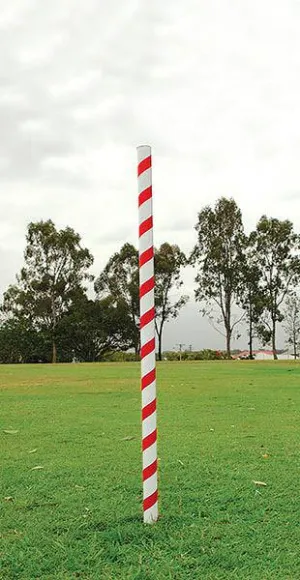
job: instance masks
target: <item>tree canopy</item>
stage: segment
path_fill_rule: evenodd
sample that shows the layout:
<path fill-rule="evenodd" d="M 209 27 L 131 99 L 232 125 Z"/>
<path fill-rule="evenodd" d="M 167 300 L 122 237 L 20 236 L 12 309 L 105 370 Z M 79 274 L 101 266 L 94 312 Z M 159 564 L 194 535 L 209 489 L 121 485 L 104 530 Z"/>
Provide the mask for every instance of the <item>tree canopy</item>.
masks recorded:
<path fill-rule="evenodd" d="M 178 295 L 172 296 L 173 292 L 182 288 L 183 284 L 181 277 L 181 269 L 185 266 L 187 261 L 185 255 L 180 249 L 178 245 L 172 245 L 168 243 L 164 243 L 155 252 L 155 295 L 156 317 L 155 322 L 158 341 L 158 356 L 160 361 L 162 357 L 162 339 L 164 326 L 167 321 L 177 318 L 182 308 L 187 302 L 189 298 L 187 295 Z"/>
<path fill-rule="evenodd" d="M 17 277 L 17 283 L 9 287 L 4 295 L 3 312 L 22 321 L 36 330 L 47 330 L 51 336 L 52 346 L 52 362 L 56 362 L 57 356 L 56 336 L 58 324 L 76 296 L 85 292 L 85 282 L 93 280 L 88 271 L 93 262 L 93 258 L 88 249 L 81 246 L 81 238 L 72 228 L 68 227 L 58 231 L 53 222 L 49 220 L 29 224 L 26 237 L 26 246 L 24 256 L 24 265 Z"/>
<path fill-rule="evenodd" d="M 260 336 L 264 343 L 271 343 L 275 358 L 277 358 L 277 344 L 276 340 L 277 332 L 277 325 L 284 320 L 284 313 L 283 308 L 285 300 L 289 294 L 299 283 L 300 265 L 299 253 L 300 247 L 299 237 L 294 231 L 292 222 L 288 220 L 281 220 L 263 215 L 259 221 L 255 230 L 250 234 L 250 243 L 253 247 L 260 272 L 259 287 L 264 297 L 264 306 L 258 329 Z"/>
<path fill-rule="evenodd" d="M 94 283 L 95 297 L 90 286 L 94 279 L 90 272 L 93 261 L 92 253 L 82 243 L 81 236 L 70 227 L 58 229 L 51 220 L 28 223 L 23 266 L 14 283 L 5 290 L 0 311 L 0 363 L 96 361 L 131 350 L 133 359 L 137 359 L 140 351 L 139 254 L 134 245 L 126 243 L 110 257 Z M 166 242 L 154 249 L 155 281 L 155 323 L 158 357 L 162 360 L 163 338 L 166 323 L 178 317 L 190 297 L 184 289 L 184 268 L 189 265 L 196 269 L 195 284 L 195 297 L 202 313 L 225 338 L 226 356 L 230 357 L 233 338 L 248 329 L 248 339 L 251 359 L 254 351 L 254 340 L 271 347 L 276 359 L 278 325 L 285 329 L 288 344 L 292 346 L 294 357 L 298 357 L 299 334 L 300 237 L 290 220 L 283 220 L 263 215 L 252 232 L 245 234 L 241 210 L 234 199 L 222 197 L 212 206 L 205 206 L 200 210 L 195 228 L 197 237 L 195 246 L 188 260 L 178 244 Z M 181 342 L 181 337 L 177 336 L 174 341 Z"/>
<path fill-rule="evenodd" d="M 139 328 L 139 266 L 138 251 L 133 245 L 126 243 L 121 248 L 119 252 L 114 253 L 97 279 L 94 286 L 97 297 L 101 298 L 109 296 L 113 298 L 115 304 L 127 311 L 129 326 L 129 330 L 131 337 L 131 345 L 138 354 L 140 345 Z"/>
<path fill-rule="evenodd" d="M 227 352 L 230 357 L 232 335 L 235 328 L 240 321 L 241 317 L 236 318 L 233 314 L 233 306 L 237 303 L 241 288 L 241 272 L 244 262 L 245 235 L 241 211 L 234 200 L 222 197 L 217 201 L 214 208 L 207 206 L 198 214 L 198 221 L 195 227 L 198 239 L 190 258 L 190 263 L 196 266 L 198 270 L 195 281 L 197 286 L 195 293 L 196 302 L 203 302 L 202 313 L 209 316 L 212 321 L 215 317 L 213 307 L 217 307 L 217 322 L 221 322 L 225 330 Z"/>

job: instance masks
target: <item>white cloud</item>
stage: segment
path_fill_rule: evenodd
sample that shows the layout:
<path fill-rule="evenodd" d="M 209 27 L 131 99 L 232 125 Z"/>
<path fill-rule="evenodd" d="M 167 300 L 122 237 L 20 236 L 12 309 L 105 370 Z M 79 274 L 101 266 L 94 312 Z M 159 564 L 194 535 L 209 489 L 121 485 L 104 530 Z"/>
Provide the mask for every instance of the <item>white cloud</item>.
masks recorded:
<path fill-rule="evenodd" d="M 194 223 L 203 204 L 212 203 L 221 195 L 234 196 L 242 208 L 246 227 L 252 228 L 262 213 L 292 219 L 300 231 L 300 104 L 300 39 L 298 31 L 300 3 L 296 0 L 185 0 L 141 2 L 137 0 L 111 0 L 108 4 L 92 0 L 43 0 L 11 0 L 0 19 L 3 50 L 6 56 L 0 77 L 1 169 L 1 248 L 8 260 L 1 270 L 0 284 L 2 291 L 14 278 L 18 251 L 21 264 L 26 224 L 31 220 L 52 217 L 59 226 L 70 225 L 79 231 L 95 256 L 95 274 L 124 240 L 136 243 L 136 146 L 145 142 L 153 145 L 156 244 L 168 239 L 178 243 L 188 252 L 195 242 Z M 179 335 L 192 323 L 196 337 L 198 332 L 191 306 L 172 332 Z M 186 273 L 187 287 L 192 290 L 193 273 Z M 199 326 L 215 340 L 215 336 L 200 319 Z"/>

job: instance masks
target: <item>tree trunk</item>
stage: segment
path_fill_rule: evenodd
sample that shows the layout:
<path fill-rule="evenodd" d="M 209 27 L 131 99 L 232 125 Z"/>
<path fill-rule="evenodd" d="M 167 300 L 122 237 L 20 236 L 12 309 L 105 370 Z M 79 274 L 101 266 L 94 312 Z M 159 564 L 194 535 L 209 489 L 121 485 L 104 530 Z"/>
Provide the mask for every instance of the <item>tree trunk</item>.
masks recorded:
<path fill-rule="evenodd" d="M 54 337 L 52 340 L 52 364 L 55 364 L 57 361 L 57 351 L 55 339 Z"/>
<path fill-rule="evenodd" d="M 162 361 L 162 339 L 164 322 L 163 319 L 160 323 L 160 325 L 159 326 L 156 319 L 155 321 L 155 332 L 157 337 L 158 351 L 158 360 L 161 361 Z"/>
<path fill-rule="evenodd" d="M 226 350 L 228 358 L 231 358 L 231 336 L 232 332 L 231 329 L 227 328 L 226 329 Z"/>
<path fill-rule="evenodd" d="M 249 319 L 249 352 L 250 360 L 254 359 L 253 358 L 253 328 L 252 311 L 252 307 L 250 304 Z"/>
<path fill-rule="evenodd" d="M 138 357 L 140 353 L 141 346 L 140 345 L 140 331 L 138 330 L 134 337 L 134 348 L 136 357 Z"/>
<path fill-rule="evenodd" d="M 231 359 L 231 338 L 232 334 L 231 321 L 231 294 L 230 292 L 226 292 L 225 307 L 225 313 L 224 318 L 226 334 L 226 347 L 227 357 Z"/>
<path fill-rule="evenodd" d="M 278 360 L 276 345 L 276 321 L 273 320 L 272 331 L 272 347 L 274 360 Z"/>
<path fill-rule="evenodd" d="M 160 332 L 158 334 L 158 360 L 161 361 L 162 361 L 162 330 L 160 330 Z"/>
<path fill-rule="evenodd" d="M 297 358 L 297 338 L 295 332 L 293 334 L 293 341 L 294 359 L 295 361 Z"/>
<path fill-rule="evenodd" d="M 250 324 L 249 341 L 249 354 L 250 360 L 253 360 L 253 334 L 252 323 Z"/>

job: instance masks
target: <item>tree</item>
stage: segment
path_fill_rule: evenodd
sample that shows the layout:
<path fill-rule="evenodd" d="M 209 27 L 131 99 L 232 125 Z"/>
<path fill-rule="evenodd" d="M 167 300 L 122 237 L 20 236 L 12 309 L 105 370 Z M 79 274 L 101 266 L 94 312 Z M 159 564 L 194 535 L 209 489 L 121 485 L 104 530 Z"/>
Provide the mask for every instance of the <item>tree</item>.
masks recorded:
<path fill-rule="evenodd" d="M 277 325 L 284 320 L 284 316 L 282 308 L 285 300 L 288 295 L 299 281 L 300 267 L 299 252 L 300 248 L 299 237 L 294 231 L 292 222 L 288 220 L 282 221 L 276 218 L 269 218 L 263 215 L 259 221 L 255 231 L 250 234 L 250 240 L 254 250 L 261 271 L 260 284 L 260 290 L 264 297 L 265 302 L 262 316 L 258 329 L 260 335 L 264 343 L 271 341 L 274 359 L 277 359 L 276 339 Z"/>
<path fill-rule="evenodd" d="M 295 360 L 299 357 L 300 341 L 300 298 L 297 294 L 293 294 L 287 298 L 286 303 L 286 307 L 284 312 L 285 324 L 285 329 L 287 336 L 287 340 L 288 344 L 292 346 L 293 350 L 293 355 Z"/>
<path fill-rule="evenodd" d="M 50 362 L 49 353 L 49 341 L 44 333 L 32 327 L 24 320 L 16 318 L 10 318 L 2 322 L 0 329 L 0 363 L 10 363 L 8 364 L 25 363 Z"/>
<path fill-rule="evenodd" d="M 216 202 L 214 209 L 207 205 L 198 215 L 198 222 L 195 228 L 198 236 L 198 241 L 191 255 L 190 263 L 198 267 L 198 273 L 195 280 L 198 286 L 195 292 L 196 301 L 203 301 L 207 304 L 202 310 L 203 315 L 208 315 L 211 321 L 214 315 L 213 309 L 216 305 L 220 313 L 217 322 L 221 322 L 225 330 L 227 355 L 230 356 L 233 331 L 244 316 L 235 317 L 233 313 L 233 306 L 237 303 L 241 284 L 241 269 L 244 262 L 244 255 L 245 237 L 241 212 L 236 203 L 233 199 L 227 199 L 223 197 Z"/>
<path fill-rule="evenodd" d="M 131 345 L 135 350 L 138 355 L 140 346 L 139 327 L 139 264 L 138 251 L 133 245 L 126 243 L 122 248 L 111 257 L 95 283 L 95 291 L 98 298 L 110 296 L 114 299 L 115 304 L 127 310 L 129 327 L 129 333 L 131 336 Z"/>
<path fill-rule="evenodd" d="M 57 359 L 57 348 L 56 341 L 57 327 L 64 314 L 69 308 L 76 296 L 83 294 L 86 289 L 83 285 L 85 281 L 90 281 L 94 278 L 87 272 L 94 261 L 88 249 L 81 247 L 81 238 L 70 226 L 62 230 L 57 230 L 53 222 L 49 220 L 29 224 L 26 239 L 26 247 L 24 255 L 25 264 L 17 278 L 17 284 L 10 286 L 4 295 L 3 309 L 5 313 L 25 322 L 37 331 L 47 331 L 51 337 L 52 347 L 52 362 L 55 363 Z"/>
<path fill-rule="evenodd" d="M 90 362 L 99 361 L 106 352 L 117 350 L 127 350 L 131 343 L 131 336 L 128 336 L 128 328 L 129 326 L 127 310 L 120 305 L 115 305 L 112 297 L 107 297 L 101 300 L 90 300 L 84 295 L 78 298 L 71 306 L 69 310 L 63 317 L 58 328 L 58 342 L 63 359 L 67 361 L 71 361 L 75 358 L 80 361 Z"/>
<path fill-rule="evenodd" d="M 261 272 L 257 258 L 249 239 L 245 243 L 244 261 L 242 264 L 240 273 L 241 277 L 241 283 L 237 301 L 239 305 L 245 312 L 248 325 L 249 347 L 250 360 L 254 358 L 253 353 L 253 343 L 254 339 L 257 335 L 257 328 L 259 325 L 265 306 L 265 297 L 260 287 L 260 282 Z"/>
<path fill-rule="evenodd" d="M 180 277 L 180 270 L 186 263 L 186 258 L 184 254 L 177 245 L 171 245 L 168 243 L 163 243 L 155 253 L 155 299 L 156 313 L 155 324 L 158 341 L 158 358 L 162 361 L 162 343 L 163 329 L 166 322 L 171 318 L 176 318 L 182 307 L 188 302 L 188 296 L 182 295 L 176 300 L 172 302 L 171 290 L 175 289 L 179 290 L 183 284 L 183 282 Z"/>

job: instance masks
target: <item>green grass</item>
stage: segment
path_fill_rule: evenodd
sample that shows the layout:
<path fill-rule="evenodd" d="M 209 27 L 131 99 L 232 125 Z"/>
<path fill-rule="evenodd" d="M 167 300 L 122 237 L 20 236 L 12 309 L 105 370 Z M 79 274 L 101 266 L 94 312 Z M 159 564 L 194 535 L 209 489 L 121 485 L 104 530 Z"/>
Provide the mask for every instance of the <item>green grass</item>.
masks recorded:
<path fill-rule="evenodd" d="M 300 578 L 299 455 L 300 364 L 295 363 L 201 362 L 197 363 L 162 363 L 158 369 L 158 392 L 160 483 L 160 521 L 152 527 L 141 524 L 141 474 L 139 364 L 131 364 L 4 366 L 0 366 L 0 444 L 1 448 L 0 507 L 0 580 L 77 580 L 157 580 L 162 579 L 221 580 L 296 580 Z M 254 480 L 266 481 L 267 487 L 256 487 Z M 3 430 L 17 430 L 14 435 Z M 130 436 L 135 438 L 129 441 L 121 440 Z M 42 465 L 41 471 L 31 469 Z"/>

